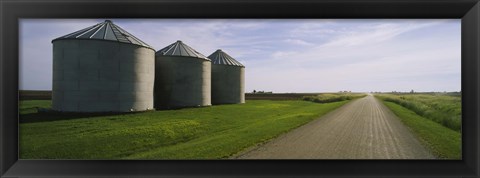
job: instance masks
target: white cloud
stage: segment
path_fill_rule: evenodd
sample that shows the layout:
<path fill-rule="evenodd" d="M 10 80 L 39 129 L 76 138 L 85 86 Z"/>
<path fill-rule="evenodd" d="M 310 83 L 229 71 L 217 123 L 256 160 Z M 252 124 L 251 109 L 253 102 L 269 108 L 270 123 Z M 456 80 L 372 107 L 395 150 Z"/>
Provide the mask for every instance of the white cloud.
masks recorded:
<path fill-rule="evenodd" d="M 422 28 L 427 27 L 440 23 L 440 21 L 427 22 L 421 23 L 412 23 L 414 22 L 406 23 L 383 23 L 372 25 L 369 24 L 365 25 L 360 25 L 349 30 L 348 32 L 341 34 L 337 37 L 332 39 L 333 40 L 325 45 L 339 46 L 343 46 L 366 45 L 373 44 L 389 40 L 397 36 L 410 31 Z"/>
<path fill-rule="evenodd" d="M 285 41 L 285 42 L 295 45 L 307 46 L 311 46 L 315 44 L 311 43 L 310 43 L 303 40 L 297 39 L 287 39 L 283 41 Z"/>

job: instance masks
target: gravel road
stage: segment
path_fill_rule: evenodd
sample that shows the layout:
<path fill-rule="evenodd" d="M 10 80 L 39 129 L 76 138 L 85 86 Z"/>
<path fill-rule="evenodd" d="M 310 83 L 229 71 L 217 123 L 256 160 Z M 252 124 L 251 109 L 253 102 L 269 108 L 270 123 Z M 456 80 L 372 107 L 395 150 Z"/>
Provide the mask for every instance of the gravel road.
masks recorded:
<path fill-rule="evenodd" d="M 370 94 L 363 98 L 355 100 L 335 110 L 324 116 L 255 148 L 249 150 L 236 156 L 237 159 L 436 159 L 431 153 L 421 145 L 419 141 L 403 123 L 385 106 Z"/>

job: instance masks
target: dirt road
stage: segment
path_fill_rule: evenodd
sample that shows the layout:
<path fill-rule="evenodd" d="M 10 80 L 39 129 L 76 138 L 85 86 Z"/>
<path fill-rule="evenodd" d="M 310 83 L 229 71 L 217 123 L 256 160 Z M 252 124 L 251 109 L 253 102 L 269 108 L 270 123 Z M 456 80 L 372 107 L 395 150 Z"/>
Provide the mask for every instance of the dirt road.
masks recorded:
<path fill-rule="evenodd" d="M 371 95 L 366 96 L 366 97 L 353 101 L 330 113 L 320 118 L 270 141 L 263 145 L 240 154 L 237 158 L 242 159 L 352 159 L 434 159 L 434 157 L 429 151 L 425 149 L 407 127 L 385 106 Z"/>

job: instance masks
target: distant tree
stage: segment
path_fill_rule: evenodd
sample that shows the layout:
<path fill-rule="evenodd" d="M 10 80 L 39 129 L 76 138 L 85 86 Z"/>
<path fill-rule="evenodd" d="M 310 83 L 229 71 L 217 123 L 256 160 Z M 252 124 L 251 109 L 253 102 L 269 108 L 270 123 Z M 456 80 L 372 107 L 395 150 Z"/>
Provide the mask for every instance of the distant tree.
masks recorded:
<path fill-rule="evenodd" d="M 410 93 L 414 93 L 414 92 L 413 88 L 410 92 Z"/>
<path fill-rule="evenodd" d="M 256 93 L 256 90 L 253 90 L 253 93 Z"/>

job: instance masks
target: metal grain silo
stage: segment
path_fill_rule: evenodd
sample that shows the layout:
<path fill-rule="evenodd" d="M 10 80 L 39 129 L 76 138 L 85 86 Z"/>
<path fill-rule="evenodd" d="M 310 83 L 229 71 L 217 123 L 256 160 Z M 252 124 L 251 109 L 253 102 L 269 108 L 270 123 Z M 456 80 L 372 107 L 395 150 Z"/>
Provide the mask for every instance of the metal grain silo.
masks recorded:
<path fill-rule="evenodd" d="M 212 82 L 211 80 L 212 86 L 212 104 L 228 104 L 245 103 L 245 93 L 244 95 L 245 87 L 244 82 L 245 68 L 242 64 L 226 53 L 219 49 L 207 57 L 212 60 Z"/>
<path fill-rule="evenodd" d="M 52 106 L 53 110 L 75 112 L 118 112 L 139 111 L 153 109 L 154 65 L 154 58 L 155 50 L 150 46 L 121 28 L 107 19 L 106 21 L 70 34 L 57 38 L 52 41 L 53 45 L 53 77 Z"/>
<path fill-rule="evenodd" d="M 155 108 L 163 109 L 189 107 L 206 106 L 211 106 L 211 61 L 206 57 L 181 41 L 178 41 L 156 52 L 155 57 L 155 100 Z"/>

